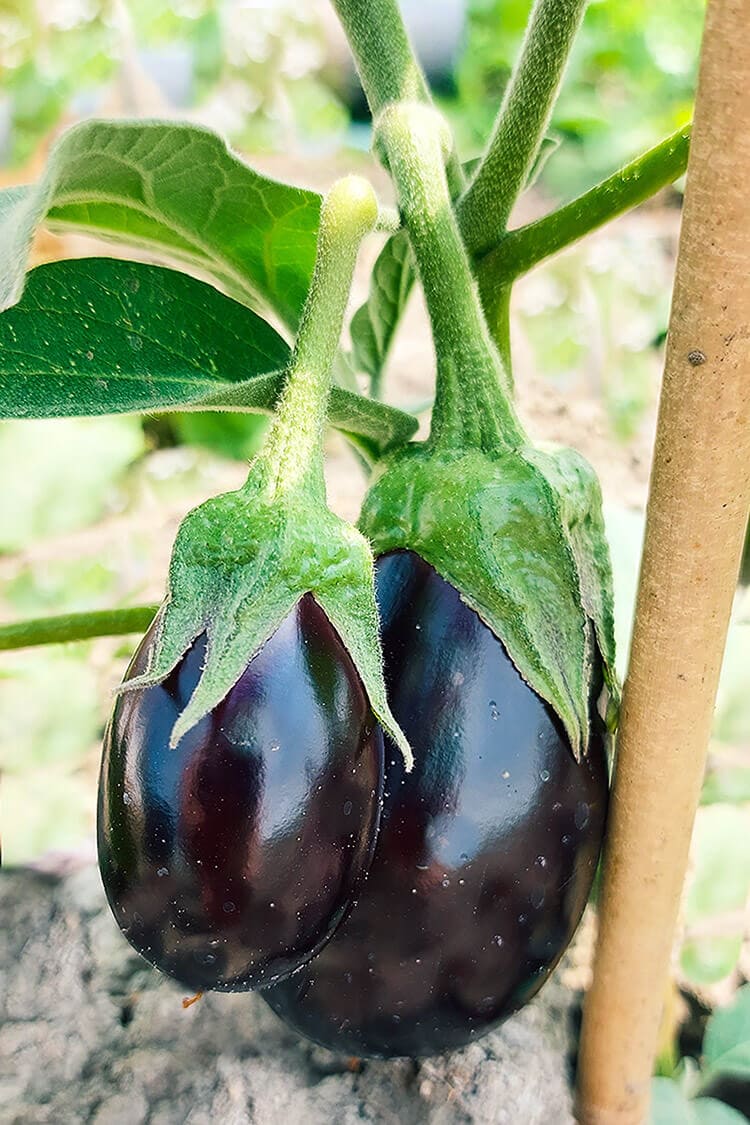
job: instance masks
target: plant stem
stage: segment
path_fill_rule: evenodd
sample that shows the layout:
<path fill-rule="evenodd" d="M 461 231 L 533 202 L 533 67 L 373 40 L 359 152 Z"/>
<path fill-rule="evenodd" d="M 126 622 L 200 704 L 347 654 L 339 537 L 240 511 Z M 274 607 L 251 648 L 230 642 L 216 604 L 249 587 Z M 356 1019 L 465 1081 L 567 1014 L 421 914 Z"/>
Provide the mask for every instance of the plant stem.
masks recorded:
<path fill-rule="evenodd" d="M 430 441 L 456 448 L 475 447 L 491 450 L 516 447 L 523 439 L 522 430 L 506 392 L 509 378 L 490 336 L 452 206 L 445 171 L 445 160 L 453 141 L 441 118 L 432 108 L 414 103 L 388 106 L 376 123 L 376 138 L 384 153 L 398 189 L 401 210 L 410 236 L 425 293 L 437 355 L 437 383 Z"/>
<path fill-rule="evenodd" d="M 462 232 L 470 253 L 481 253 L 496 245 L 505 232 L 512 207 L 525 184 L 548 125 L 573 41 L 583 17 L 587 0 L 535 0 L 522 48 L 497 116 L 492 136 L 483 158 L 458 206 Z"/>
<path fill-rule="evenodd" d="M 690 125 L 680 129 L 574 200 L 541 219 L 505 234 L 498 245 L 478 261 L 477 271 L 482 285 L 491 288 L 502 288 L 543 260 L 553 255 L 615 217 L 649 198 L 661 188 L 677 179 L 686 170 L 690 139 Z"/>
<path fill-rule="evenodd" d="M 321 213 L 316 260 L 310 288 L 303 310 L 284 389 L 273 423 L 261 455 L 270 469 L 270 486 L 273 493 L 293 491 L 305 481 L 313 483 L 319 490 L 323 488 L 323 439 L 333 367 L 360 244 L 365 235 L 374 229 L 378 216 L 377 200 L 370 184 L 361 177 L 348 176 L 335 183 L 324 200 Z"/>
<path fill-rule="evenodd" d="M 143 605 L 120 609 L 75 613 L 21 621 L 0 626 L 0 651 L 83 640 L 101 636 L 143 633 L 149 626 L 159 607 L 155 605 Z"/>
<path fill-rule="evenodd" d="M 580 1121 L 585 1125 L 640 1125 L 648 1116 L 650 1077 L 694 817 L 701 789 L 716 693 L 750 502 L 750 392 L 747 335 L 750 312 L 750 124 L 745 104 L 750 74 L 750 0 L 709 0 L 655 450 L 629 670 L 625 685 L 609 820 L 594 979 L 585 1007 L 580 1056 Z"/>
<path fill-rule="evenodd" d="M 389 103 L 410 101 L 431 102 L 430 91 L 423 72 L 416 58 L 406 30 L 397 0 L 331 0 L 348 39 L 373 118 Z M 451 152 L 447 165 L 452 197 L 459 195 L 464 185 L 463 171 L 455 152 Z"/>

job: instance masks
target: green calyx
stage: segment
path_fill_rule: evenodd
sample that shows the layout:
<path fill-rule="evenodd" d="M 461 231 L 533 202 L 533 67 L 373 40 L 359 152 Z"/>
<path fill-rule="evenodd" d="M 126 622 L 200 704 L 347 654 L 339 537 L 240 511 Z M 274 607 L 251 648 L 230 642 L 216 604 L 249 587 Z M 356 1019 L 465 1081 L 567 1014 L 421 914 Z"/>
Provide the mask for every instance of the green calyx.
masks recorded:
<path fill-rule="evenodd" d="M 479 450 L 439 451 L 424 443 L 411 445 L 388 459 L 366 498 L 359 524 L 377 555 L 400 548 L 416 552 L 460 592 L 463 599 L 503 643 L 519 672 L 534 690 L 551 705 L 563 723 L 576 759 L 587 752 L 591 692 L 597 677 L 598 652 L 611 701 L 618 698 L 614 658 L 611 573 L 607 546 L 603 533 L 600 496 L 595 475 L 583 459 L 568 449 L 552 455 L 530 447 L 491 455 Z"/>
<path fill-rule="evenodd" d="M 279 408 L 265 444 L 241 489 L 209 500 L 189 513 L 179 528 L 172 555 L 166 599 L 159 612 L 155 639 L 146 673 L 121 685 L 122 692 L 157 684 L 167 676 L 199 635 L 206 635 L 206 655 L 201 677 L 171 733 L 171 746 L 220 703 L 258 652 L 305 593 L 311 593 L 323 608 L 352 658 L 377 719 L 402 751 L 408 769 L 413 762 L 409 745 L 388 707 L 383 674 L 371 551 L 363 535 L 327 508 L 323 475 L 323 435 L 333 362 L 359 244 L 377 221 L 377 202 L 368 183 L 354 176 L 334 184 L 323 206 L 315 270 Z"/>

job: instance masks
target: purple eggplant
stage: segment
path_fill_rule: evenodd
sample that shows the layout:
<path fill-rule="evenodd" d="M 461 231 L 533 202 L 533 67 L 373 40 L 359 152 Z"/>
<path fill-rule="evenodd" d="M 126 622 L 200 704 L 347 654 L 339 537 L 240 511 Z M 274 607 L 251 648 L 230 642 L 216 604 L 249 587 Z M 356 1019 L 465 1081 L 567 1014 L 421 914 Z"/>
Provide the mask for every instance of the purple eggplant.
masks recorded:
<path fill-rule="evenodd" d="M 383 740 L 352 660 L 322 609 L 309 594 L 304 596 L 251 662 L 224 700 L 170 749 L 170 731 L 198 681 L 204 661 L 205 637 L 198 638 L 166 681 L 119 695 L 105 741 L 99 796 L 98 845 L 103 883 L 114 915 L 131 944 L 151 963 L 192 989 L 244 990 L 274 981 L 294 971 L 324 945 L 348 909 L 372 857 L 382 797 Z M 126 676 L 131 679 L 145 670 L 154 637 L 153 627 L 141 644 Z"/>
<path fill-rule="evenodd" d="M 558 717 L 520 677 L 502 644 L 450 584 L 414 552 L 399 551 L 381 557 L 376 568 L 389 702 L 415 752 L 416 768 L 406 775 L 400 756 L 387 745 L 384 805 L 376 852 L 352 912 L 317 956 L 292 978 L 261 992 L 272 1008 L 300 1033 L 333 1050 L 360 1056 L 424 1056 L 469 1044 L 530 999 L 547 979 L 573 935 L 589 895 L 603 837 L 609 788 L 604 727 L 592 699 L 589 753 L 577 763 Z"/>

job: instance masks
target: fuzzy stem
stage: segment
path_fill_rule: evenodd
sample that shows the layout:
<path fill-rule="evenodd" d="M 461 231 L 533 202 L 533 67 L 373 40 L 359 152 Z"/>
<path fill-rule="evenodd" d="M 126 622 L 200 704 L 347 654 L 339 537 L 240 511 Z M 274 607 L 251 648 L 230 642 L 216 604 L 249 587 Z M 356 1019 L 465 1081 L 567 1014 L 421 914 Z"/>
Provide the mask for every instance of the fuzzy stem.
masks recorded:
<path fill-rule="evenodd" d="M 118 609 L 67 614 L 15 622 L 0 626 L 0 651 L 83 640 L 102 636 L 141 633 L 147 629 L 158 609 L 157 605 L 143 605 Z"/>
<path fill-rule="evenodd" d="M 310 288 L 304 307 L 283 393 L 262 454 L 268 466 L 271 492 L 277 493 L 295 490 L 305 481 L 314 483 L 319 490 L 323 487 L 323 439 L 333 367 L 360 243 L 375 226 L 378 218 L 377 200 L 370 184 L 359 176 L 347 176 L 335 183 L 324 200 L 321 212 L 316 261 Z"/>
<path fill-rule="evenodd" d="M 452 207 L 444 166 L 452 140 L 441 118 L 433 109 L 416 103 L 389 106 L 377 121 L 376 135 L 398 189 L 401 210 L 413 245 L 431 321 L 437 357 L 437 386 L 432 418 L 431 441 L 458 448 L 475 447 L 491 450 L 499 447 L 514 448 L 523 440 L 522 431 L 506 392 L 509 378 L 489 333 L 482 311 L 478 293 Z"/>
<path fill-rule="evenodd" d="M 510 232 L 478 262 L 477 271 L 484 292 L 504 287 L 542 261 L 565 248 L 595 229 L 654 195 L 658 190 L 677 179 L 686 170 L 691 132 L 689 125 L 680 129 L 568 204 L 534 222 Z"/>
<path fill-rule="evenodd" d="M 750 503 L 750 387 L 747 334 L 750 315 L 750 130 L 746 96 L 750 73 L 750 0 L 709 0 L 657 431 L 631 655 L 624 691 L 608 830 L 593 983 L 585 1005 L 579 1065 L 579 1121 L 584 1125 L 639 1125 L 647 1119 L 651 1072 L 694 818 L 702 784 L 713 711 Z"/>
<path fill-rule="evenodd" d="M 535 0 L 522 48 L 497 116 L 492 136 L 482 160 L 458 206 L 462 230 L 468 250 L 473 253 L 482 253 L 498 243 L 504 234 L 513 205 L 525 184 L 548 125 L 574 38 L 582 20 L 587 0 Z"/>
<path fill-rule="evenodd" d="M 411 44 L 396 0 L 331 0 L 348 39 L 373 119 L 390 103 L 408 101 L 431 102 L 430 91 Z M 452 197 L 458 196 L 464 187 L 463 171 L 455 152 L 451 152 L 448 161 L 448 176 Z"/>

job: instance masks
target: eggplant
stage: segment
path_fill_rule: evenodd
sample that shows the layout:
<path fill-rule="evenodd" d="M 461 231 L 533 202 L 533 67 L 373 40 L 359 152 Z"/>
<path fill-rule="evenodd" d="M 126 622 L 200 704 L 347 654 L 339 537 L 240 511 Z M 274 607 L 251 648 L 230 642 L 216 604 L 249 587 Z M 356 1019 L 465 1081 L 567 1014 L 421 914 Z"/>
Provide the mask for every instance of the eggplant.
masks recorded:
<path fill-rule="evenodd" d="M 466 1045 L 526 1003 L 546 981 L 576 929 L 590 892 L 604 831 L 608 790 L 605 729 L 592 698 L 588 754 L 577 762 L 561 724 L 551 708 L 522 680 L 502 644 L 450 584 L 413 551 L 396 551 L 378 559 L 376 579 L 390 707 L 414 749 L 416 765 L 407 775 L 399 755 L 387 744 L 384 804 L 376 850 L 367 879 L 350 914 L 315 958 L 288 980 L 261 991 L 273 1010 L 301 1034 L 334 1051 L 368 1057 L 425 1056 Z"/>
<path fill-rule="evenodd" d="M 99 791 L 98 842 L 100 867 L 106 894 L 118 924 L 134 948 L 156 967 L 194 990 L 245 990 L 276 980 L 298 968 L 325 943 L 345 913 L 370 862 L 378 826 L 383 780 L 383 742 L 362 684 L 347 651 L 320 605 L 307 593 L 253 659 L 223 701 L 170 749 L 170 733 L 202 673 L 206 640 L 199 636 L 168 678 L 156 685 L 125 692 L 118 697 L 105 739 Z M 140 645 L 125 678 L 134 678 L 146 669 L 156 630 L 154 625 Z"/>

